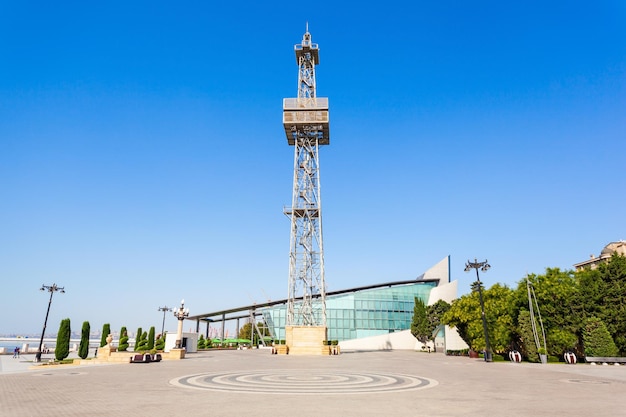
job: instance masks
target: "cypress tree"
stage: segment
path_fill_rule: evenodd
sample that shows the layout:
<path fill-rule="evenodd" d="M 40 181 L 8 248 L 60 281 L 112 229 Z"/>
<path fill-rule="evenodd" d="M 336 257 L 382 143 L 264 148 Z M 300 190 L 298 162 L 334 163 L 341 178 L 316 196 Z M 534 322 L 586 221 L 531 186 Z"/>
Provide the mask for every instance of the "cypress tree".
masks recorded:
<path fill-rule="evenodd" d="M 151 350 L 154 348 L 155 344 L 155 328 L 156 327 L 152 326 L 149 331 L 147 343 L 147 350 Z"/>
<path fill-rule="evenodd" d="M 532 323 L 529 310 L 521 309 L 518 316 L 518 322 L 517 331 L 521 345 L 521 354 L 531 362 L 539 362 L 538 349 L 535 342 L 532 327 Z"/>
<path fill-rule="evenodd" d="M 430 339 L 432 331 L 429 329 L 429 325 L 425 303 L 419 298 L 415 296 L 414 311 L 411 326 L 411 332 L 414 337 L 419 341 L 424 344 Z"/>
<path fill-rule="evenodd" d="M 100 347 L 104 347 L 107 343 L 106 339 L 107 337 L 111 332 L 109 323 L 105 323 L 103 326 L 101 338 Z"/>
<path fill-rule="evenodd" d="M 129 345 L 128 342 L 128 337 L 127 330 L 125 326 L 123 326 L 120 331 L 120 337 L 119 342 L 118 351 L 127 351 Z"/>
<path fill-rule="evenodd" d="M 139 327 L 137 330 L 135 338 L 134 351 L 137 351 L 142 337 L 143 332 L 142 327 Z"/>
<path fill-rule="evenodd" d="M 590 317 L 585 322 L 582 330 L 585 356 L 600 357 L 612 357 L 617 355 L 618 350 L 604 322 L 596 317 Z"/>
<path fill-rule="evenodd" d="M 89 322 L 85 321 L 82 326 L 81 339 L 79 347 L 78 356 L 83 359 L 86 359 L 89 353 L 89 344 L 90 326 Z"/>
<path fill-rule="evenodd" d="M 66 318 L 61 321 L 58 334 L 57 339 L 55 350 L 55 356 L 56 360 L 60 361 L 66 358 L 69 354 L 69 349 L 71 333 L 70 323 L 70 319 Z"/>

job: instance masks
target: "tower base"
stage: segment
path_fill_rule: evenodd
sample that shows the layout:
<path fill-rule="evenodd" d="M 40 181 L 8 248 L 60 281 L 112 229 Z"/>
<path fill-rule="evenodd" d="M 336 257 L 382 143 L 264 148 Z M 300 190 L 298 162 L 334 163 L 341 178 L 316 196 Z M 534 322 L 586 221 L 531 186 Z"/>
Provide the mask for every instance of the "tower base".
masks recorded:
<path fill-rule="evenodd" d="M 286 343 L 290 355 L 328 355 L 329 353 L 328 347 L 323 344 L 327 337 L 327 328 L 324 326 L 286 326 Z"/>

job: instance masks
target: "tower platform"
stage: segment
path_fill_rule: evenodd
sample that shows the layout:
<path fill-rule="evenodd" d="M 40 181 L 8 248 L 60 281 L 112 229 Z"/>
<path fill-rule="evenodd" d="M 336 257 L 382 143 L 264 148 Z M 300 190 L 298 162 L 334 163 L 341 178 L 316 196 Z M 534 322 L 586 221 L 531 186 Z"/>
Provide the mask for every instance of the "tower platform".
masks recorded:
<path fill-rule="evenodd" d="M 289 145 L 295 145 L 296 139 L 299 133 L 311 132 L 315 131 L 318 136 L 318 145 L 329 145 L 329 121 L 328 98 L 319 97 L 302 99 L 294 98 L 287 98 L 283 99 L 283 124 Z"/>

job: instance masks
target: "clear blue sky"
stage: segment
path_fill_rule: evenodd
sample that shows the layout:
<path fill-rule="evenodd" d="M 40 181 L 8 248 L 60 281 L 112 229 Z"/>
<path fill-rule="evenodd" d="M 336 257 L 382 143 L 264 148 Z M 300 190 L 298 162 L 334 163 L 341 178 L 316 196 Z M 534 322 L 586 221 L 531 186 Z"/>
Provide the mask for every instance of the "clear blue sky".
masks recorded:
<path fill-rule="evenodd" d="M 42 283 L 64 285 L 68 293 L 55 295 L 48 330 L 55 333 L 62 318 L 69 317 L 76 332 L 87 319 L 96 330 L 109 321 L 113 329 L 161 326 L 160 306 L 174 306 L 184 297 L 192 315 L 287 296 L 290 223 L 281 211 L 291 203 L 293 148 L 287 145 L 282 126 L 282 97 L 296 97 L 297 73 L 293 45 L 301 41 L 306 23 L 321 52 L 317 75 L 318 95 L 330 99 L 331 144 L 321 149 L 326 278 L 329 290 L 416 277 L 446 256 L 451 254 L 452 278 L 460 280 L 460 294 L 468 292 L 473 276 L 462 272 L 467 259 L 489 259 L 492 269 L 482 277 L 488 286 L 498 281 L 513 286 L 528 273 L 543 273 L 546 267 L 570 268 L 611 241 L 626 239 L 624 211 L 626 204 L 626 4 L 616 1 L 440 2 L 312 2 L 231 2 L 186 1 L 182 2 L 0 2 L 0 307 L 0 334 L 41 332 L 48 296 L 37 291 Z M 165 326 L 174 332 L 176 323 L 170 312 Z"/>

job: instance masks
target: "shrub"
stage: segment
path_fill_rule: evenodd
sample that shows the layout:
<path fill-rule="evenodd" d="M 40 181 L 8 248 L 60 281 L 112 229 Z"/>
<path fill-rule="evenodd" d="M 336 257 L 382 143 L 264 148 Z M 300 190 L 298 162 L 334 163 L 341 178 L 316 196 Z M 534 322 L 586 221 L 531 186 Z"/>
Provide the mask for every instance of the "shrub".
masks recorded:
<path fill-rule="evenodd" d="M 127 350 L 129 346 L 128 340 L 129 340 L 126 327 L 124 326 L 121 328 L 120 335 L 119 343 L 118 347 L 118 351 L 127 351 Z"/>
<path fill-rule="evenodd" d="M 89 344 L 90 326 L 89 322 L 85 321 L 82 326 L 81 339 L 79 347 L 78 356 L 83 359 L 87 358 L 89 351 Z"/>
<path fill-rule="evenodd" d="M 572 351 L 575 347 L 578 341 L 578 337 L 573 333 L 567 330 L 561 329 L 551 329 L 548 333 L 547 338 L 548 344 L 552 352 L 558 355 L 562 356 L 565 352 Z"/>
<path fill-rule="evenodd" d="M 66 318 L 61 321 L 59 331 L 57 335 L 57 340 L 55 350 L 55 356 L 56 360 L 60 361 L 66 358 L 69 354 L 69 348 L 71 333 L 70 323 L 70 319 Z"/>
<path fill-rule="evenodd" d="M 538 362 L 539 360 L 538 351 L 533 334 L 530 312 L 527 310 L 523 309 L 519 311 L 518 320 L 518 324 L 517 333 L 519 334 L 522 346 L 521 347 L 521 355 L 531 362 Z"/>
<path fill-rule="evenodd" d="M 107 337 L 111 332 L 109 323 L 105 323 L 103 326 L 100 344 L 100 347 L 104 347 L 107 343 L 106 339 Z"/>
<path fill-rule="evenodd" d="M 468 356 L 469 354 L 469 349 L 461 349 L 459 350 L 446 350 L 446 355 L 453 356 Z"/>
<path fill-rule="evenodd" d="M 606 326 L 603 321 L 595 317 L 590 317 L 585 322 L 582 330 L 585 356 L 598 357 L 612 357 L 617 355 L 618 350 Z"/>
<path fill-rule="evenodd" d="M 137 351 L 137 348 L 141 339 L 143 332 L 142 328 L 140 327 L 139 326 L 135 335 L 135 341 L 134 350 Z"/>
<path fill-rule="evenodd" d="M 148 339 L 147 332 L 143 332 L 135 348 L 135 351 L 144 351 L 149 350 L 148 347 Z"/>
<path fill-rule="evenodd" d="M 151 326 L 148 334 L 147 345 L 147 350 L 151 350 L 154 348 L 155 342 L 155 330 L 154 326 Z"/>
<path fill-rule="evenodd" d="M 155 345 L 155 349 L 163 351 L 165 346 L 165 337 L 166 333 L 159 335 L 159 336 L 156 340 Z"/>

